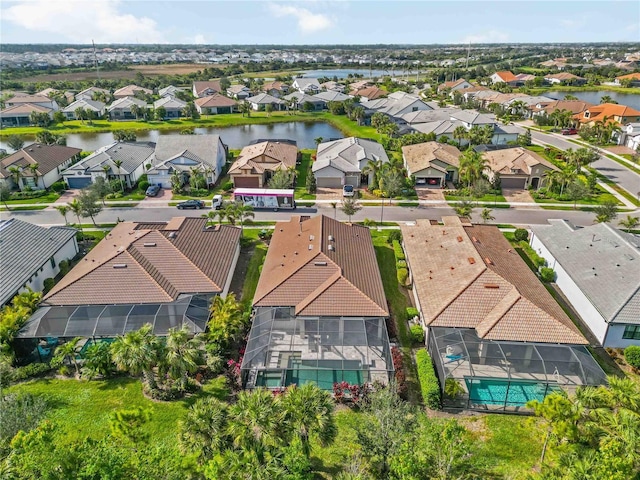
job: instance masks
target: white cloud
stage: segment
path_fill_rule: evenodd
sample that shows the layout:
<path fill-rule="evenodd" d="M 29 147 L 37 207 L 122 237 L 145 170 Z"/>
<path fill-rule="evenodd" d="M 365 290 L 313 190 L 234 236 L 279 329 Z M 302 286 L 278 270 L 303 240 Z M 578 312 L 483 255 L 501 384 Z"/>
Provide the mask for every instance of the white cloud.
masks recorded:
<path fill-rule="evenodd" d="M 3 9 L 0 13 L 4 20 L 31 31 L 45 32 L 57 35 L 60 42 L 69 41 L 77 43 L 90 43 L 92 39 L 98 43 L 166 43 L 164 35 L 159 31 L 155 21 L 147 17 L 140 17 L 120 11 L 122 3 L 118 0 L 102 0 L 98 1 L 76 0 L 21 0 Z"/>
<path fill-rule="evenodd" d="M 509 34 L 493 29 L 485 32 L 470 35 L 464 38 L 464 40 L 460 43 L 499 43 L 506 42 L 509 38 Z"/>
<path fill-rule="evenodd" d="M 211 43 L 212 42 L 207 41 L 205 35 L 201 34 L 196 34 L 194 38 L 193 36 L 193 42 L 191 43 L 199 45 Z"/>
<path fill-rule="evenodd" d="M 270 3 L 269 5 L 269 9 L 274 16 L 278 17 L 293 16 L 297 21 L 298 29 L 305 34 L 310 34 L 319 32 L 331 28 L 334 23 L 334 19 L 327 15 L 320 13 L 314 13 L 307 9 L 290 5 L 285 5 Z"/>

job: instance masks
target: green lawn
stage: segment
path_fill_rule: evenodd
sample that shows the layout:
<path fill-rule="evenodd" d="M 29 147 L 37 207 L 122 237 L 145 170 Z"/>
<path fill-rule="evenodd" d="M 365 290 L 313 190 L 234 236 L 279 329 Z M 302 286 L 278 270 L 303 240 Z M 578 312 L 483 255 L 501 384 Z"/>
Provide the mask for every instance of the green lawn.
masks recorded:
<path fill-rule="evenodd" d="M 20 207 L 16 206 L 12 207 L 10 203 L 9 205 L 9 209 L 8 209 L 4 206 L 0 207 L 0 211 L 25 211 L 42 210 L 48 207 L 46 206 L 48 205 L 32 205 Z"/>
<path fill-rule="evenodd" d="M 61 194 L 51 191 L 45 194 L 45 195 L 33 198 L 23 199 L 8 200 L 6 203 L 9 205 L 20 204 L 43 204 L 54 203 L 60 196 Z"/>
<path fill-rule="evenodd" d="M 474 197 L 470 199 L 476 203 L 482 203 L 507 202 L 506 198 L 502 195 L 485 194 L 481 197 L 477 198 Z M 467 196 L 445 195 L 445 199 L 448 201 L 460 201 L 471 198 Z"/>
<path fill-rule="evenodd" d="M 315 154 L 315 150 L 301 150 L 301 163 L 296 167 L 297 175 L 295 193 L 295 198 L 298 200 L 315 200 L 317 195 L 307 193 L 306 186 L 307 175 L 309 167 L 311 163 L 311 156 Z"/>
<path fill-rule="evenodd" d="M 260 275 L 260 268 L 264 261 L 267 251 L 267 245 L 256 238 L 259 232 L 258 228 L 257 229 L 245 230 L 245 237 L 254 239 L 254 250 L 248 266 L 242 291 L 242 303 L 246 306 L 252 302 Z"/>

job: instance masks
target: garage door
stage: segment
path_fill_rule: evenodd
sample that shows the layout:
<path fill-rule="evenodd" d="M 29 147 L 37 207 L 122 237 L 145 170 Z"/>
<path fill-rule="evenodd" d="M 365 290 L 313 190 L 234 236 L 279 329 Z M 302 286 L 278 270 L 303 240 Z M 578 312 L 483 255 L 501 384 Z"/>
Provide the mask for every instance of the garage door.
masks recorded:
<path fill-rule="evenodd" d="M 259 177 L 244 177 L 238 176 L 234 178 L 234 186 L 241 188 L 259 188 Z"/>
<path fill-rule="evenodd" d="M 68 177 L 67 182 L 69 186 L 69 188 L 74 189 L 81 189 L 91 185 L 91 177 Z"/>
<path fill-rule="evenodd" d="M 342 188 L 342 177 L 321 177 L 316 179 L 317 187 L 326 188 Z"/>
<path fill-rule="evenodd" d="M 526 178 L 509 178 L 501 177 L 501 187 L 504 188 L 520 189 L 524 189 L 525 187 Z"/>

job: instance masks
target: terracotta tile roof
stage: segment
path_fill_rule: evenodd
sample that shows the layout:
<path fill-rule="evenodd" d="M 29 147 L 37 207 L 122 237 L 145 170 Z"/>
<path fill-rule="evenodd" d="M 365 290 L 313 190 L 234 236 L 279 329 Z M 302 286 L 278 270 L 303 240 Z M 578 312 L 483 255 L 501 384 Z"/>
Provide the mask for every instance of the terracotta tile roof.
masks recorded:
<path fill-rule="evenodd" d="M 611 117 L 621 117 L 623 122 L 625 121 L 625 117 L 640 117 L 640 111 L 634 109 L 625 105 L 608 103 L 603 103 L 589 108 L 580 114 L 574 115 L 574 119 L 578 120 L 582 123 L 588 123 L 600 121 L 600 120 L 605 121 L 605 117 L 607 117 L 607 121 L 612 122 L 616 122 L 616 120 Z M 589 118 L 585 117 L 585 112 L 589 112 Z"/>
<path fill-rule="evenodd" d="M 228 107 L 237 106 L 238 103 L 236 101 L 218 93 L 216 94 L 199 98 L 198 98 L 193 102 L 198 106 L 207 108 L 214 107 Z"/>
<path fill-rule="evenodd" d="M 367 87 L 356 90 L 350 91 L 350 95 L 356 96 L 365 97 L 371 100 L 377 99 L 386 96 L 388 92 L 372 85 L 371 87 Z"/>
<path fill-rule="evenodd" d="M 35 95 L 18 95 L 5 101 L 7 105 L 34 104 L 45 103 L 52 104 L 52 99 L 44 95 Z"/>
<path fill-rule="evenodd" d="M 543 78 L 548 79 L 555 79 L 563 81 L 566 80 L 570 80 L 579 79 L 584 80 L 583 78 L 568 72 L 562 72 L 554 74 L 548 75 L 547 75 Z"/>
<path fill-rule="evenodd" d="M 499 76 L 504 82 L 509 82 L 516 81 L 518 80 L 512 72 L 508 71 L 499 71 L 495 73 L 495 74 Z"/>
<path fill-rule="evenodd" d="M 202 93 L 208 89 L 212 89 L 216 92 L 221 92 L 222 90 L 221 86 L 220 81 L 194 81 L 193 86 L 195 91 L 198 96 Z"/>
<path fill-rule="evenodd" d="M 404 244 L 422 314 L 427 325 L 457 328 L 474 328 L 480 338 L 496 340 L 551 343 L 582 344 L 588 343 L 553 298 L 496 227 L 464 224 L 456 217 L 444 217 L 445 225 L 434 225 L 426 220 L 418 220 L 415 226 L 401 226 Z"/>
<path fill-rule="evenodd" d="M 266 141 L 244 147 L 235 161 L 229 169 L 229 174 L 239 174 L 242 168 L 251 167 L 251 173 L 261 173 L 266 170 L 273 171 L 281 169 L 295 168 L 297 159 L 298 151 L 297 146 L 282 142 Z"/>
<path fill-rule="evenodd" d="M 534 111 L 538 111 L 543 110 L 548 113 L 552 113 L 557 110 L 566 110 L 570 111 L 575 114 L 581 113 L 587 109 L 593 107 L 594 105 L 587 102 L 582 101 L 578 100 L 555 100 L 541 105 L 541 109 L 534 108 Z"/>
<path fill-rule="evenodd" d="M 61 305 L 165 302 L 177 299 L 180 294 L 193 293 L 218 293 L 222 291 L 228 278 L 239 242 L 240 230 L 229 225 L 206 229 L 206 218 L 182 218 L 179 222 L 174 219 L 168 223 L 137 224 L 133 222 L 121 222 L 77 265 L 45 296 L 43 303 L 47 305 Z"/>
<path fill-rule="evenodd" d="M 25 167 L 28 165 L 38 164 L 37 172 L 41 176 L 45 175 L 80 153 L 82 149 L 58 145 L 47 145 L 38 143 L 34 143 L 0 160 L 0 178 L 6 178 L 11 175 L 6 169 L 14 165 Z M 25 169 L 22 176 L 32 176 L 31 169 Z"/>
<path fill-rule="evenodd" d="M 639 80 L 640 82 L 640 72 L 634 72 L 636 73 L 632 73 L 616 77 L 617 80 L 624 80 L 628 79 L 633 80 Z"/>
<path fill-rule="evenodd" d="M 153 91 L 149 89 L 135 85 L 131 84 L 116 90 L 113 93 L 114 98 L 119 98 L 131 96 L 132 98 L 137 92 L 141 92 L 149 95 L 153 93 Z"/>
<path fill-rule="evenodd" d="M 52 112 L 52 108 L 45 107 L 37 104 L 27 103 L 20 103 L 0 111 L 0 116 L 26 115 L 30 114 L 34 112 L 41 113 L 48 113 Z"/>
<path fill-rule="evenodd" d="M 280 81 L 271 81 L 273 82 L 268 82 L 264 83 L 261 89 L 261 90 L 266 92 L 273 89 L 277 90 L 282 91 L 288 90 L 289 86 L 286 84 Z"/>
<path fill-rule="evenodd" d="M 324 216 L 316 216 L 309 220 L 294 215 L 289 222 L 277 222 L 253 301 L 255 306 L 294 306 L 296 314 L 320 316 L 389 316 L 382 281 L 368 228 L 355 225 L 345 224 Z"/>
<path fill-rule="evenodd" d="M 428 168 L 433 160 L 439 160 L 455 167 L 459 167 L 459 158 L 461 154 L 459 150 L 454 146 L 431 141 L 429 142 L 402 147 L 403 156 L 409 174 Z"/>
<path fill-rule="evenodd" d="M 519 174 L 532 175 L 532 167 L 540 165 L 553 170 L 557 170 L 557 167 L 536 153 L 521 147 L 515 147 L 500 150 L 488 151 L 482 153 L 483 158 L 487 161 L 487 165 L 489 169 L 502 175 Z"/>

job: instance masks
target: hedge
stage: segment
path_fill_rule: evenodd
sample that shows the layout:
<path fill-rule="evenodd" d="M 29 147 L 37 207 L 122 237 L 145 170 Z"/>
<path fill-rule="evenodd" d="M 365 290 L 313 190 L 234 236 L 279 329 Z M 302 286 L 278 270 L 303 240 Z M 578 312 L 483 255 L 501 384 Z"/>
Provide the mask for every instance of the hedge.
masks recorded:
<path fill-rule="evenodd" d="M 413 318 L 418 316 L 419 318 L 419 312 L 417 308 L 411 307 L 407 307 L 406 310 L 406 316 L 407 320 L 412 320 Z"/>
<path fill-rule="evenodd" d="M 392 243 L 393 248 L 396 261 L 402 260 L 406 260 L 405 255 L 401 245 L 399 241 L 395 240 Z"/>
<path fill-rule="evenodd" d="M 424 331 L 421 325 L 417 325 L 415 324 L 410 326 L 410 335 L 413 343 L 417 345 L 424 345 L 425 335 Z"/>
<path fill-rule="evenodd" d="M 635 369 L 640 369 L 640 346 L 628 346 L 624 351 L 625 360 L 629 365 Z"/>
<path fill-rule="evenodd" d="M 441 397 L 440 386 L 434 368 L 432 361 L 426 349 L 420 349 L 416 355 L 418 376 L 422 394 L 425 405 L 431 409 L 440 409 Z"/>
<path fill-rule="evenodd" d="M 405 268 L 398 268 L 397 271 L 397 280 L 400 285 L 405 286 L 407 281 L 408 275 L 408 270 Z"/>
<path fill-rule="evenodd" d="M 407 264 L 406 260 L 398 260 L 396 264 L 396 267 L 399 268 L 407 268 Z"/>

